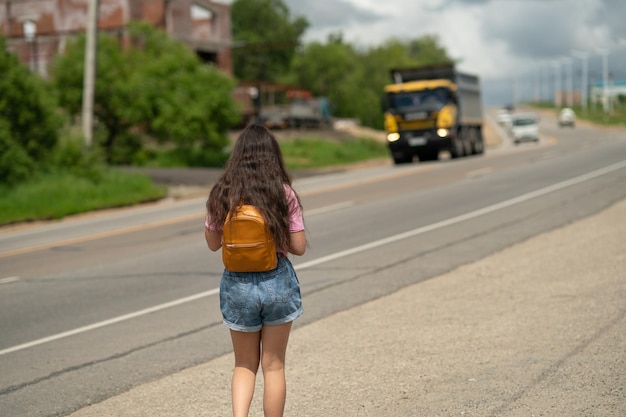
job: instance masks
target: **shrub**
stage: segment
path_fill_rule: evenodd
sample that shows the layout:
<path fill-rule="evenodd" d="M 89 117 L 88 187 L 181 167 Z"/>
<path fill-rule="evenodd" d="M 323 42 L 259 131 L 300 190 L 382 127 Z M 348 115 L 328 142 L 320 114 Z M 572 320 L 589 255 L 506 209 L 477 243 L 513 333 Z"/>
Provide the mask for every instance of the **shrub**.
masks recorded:
<path fill-rule="evenodd" d="M 37 75 L 31 72 L 21 64 L 15 55 L 7 51 L 4 39 L 0 38 L 0 97 L 0 181 L 6 184 L 14 184 L 32 176 L 39 170 L 46 167 L 49 155 L 56 145 L 58 138 L 58 130 L 61 125 L 62 120 L 56 112 L 56 102 L 54 96 L 46 86 L 45 82 Z"/>

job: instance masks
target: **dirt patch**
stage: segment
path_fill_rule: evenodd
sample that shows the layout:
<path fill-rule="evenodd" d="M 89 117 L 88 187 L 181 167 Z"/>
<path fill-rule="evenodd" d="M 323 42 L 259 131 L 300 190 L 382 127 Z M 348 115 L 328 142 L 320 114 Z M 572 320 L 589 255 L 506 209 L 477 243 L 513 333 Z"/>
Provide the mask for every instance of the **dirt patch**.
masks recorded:
<path fill-rule="evenodd" d="M 483 124 L 483 135 L 484 143 L 486 148 L 491 148 L 499 146 L 501 144 L 501 140 L 495 129 L 493 127 L 488 121 Z"/>

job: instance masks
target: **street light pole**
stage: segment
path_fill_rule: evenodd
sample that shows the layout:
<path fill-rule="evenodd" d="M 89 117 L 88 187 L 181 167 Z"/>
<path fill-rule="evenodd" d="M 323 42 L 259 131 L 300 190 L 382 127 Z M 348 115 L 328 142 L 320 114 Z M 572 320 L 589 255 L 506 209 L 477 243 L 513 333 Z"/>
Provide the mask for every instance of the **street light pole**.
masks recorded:
<path fill-rule="evenodd" d="M 554 60 L 552 63 L 555 69 L 555 78 L 554 99 L 554 103 L 557 108 L 562 106 L 561 105 L 561 69 L 559 60 Z"/>
<path fill-rule="evenodd" d="M 541 66 L 537 64 L 534 68 L 534 72 L 533 73 L 536 81 L 535 94 L 535 101 L 537 102 L 541 102 L 542 92 L 542 81 L 541 74 L 542 76 Z"/>
<path fill-rule="evenodd" d="M 23 30 L 24 36 L 26 40 L 30 46 L 29 56 L 30 60 L 30 70 L 37 73 L 37 55 L 36 46 L 37 24 L 30 20 L 25 20 L 23 23 Z"/>
<path fill-rule="evenodd" d="M 534 101 L 537 102 L 541 102 L 542 87 L 541 72 L 541 68 L 542 67 L 538 66 L 534 68 L 534 70 L 533 74 L 535 78 L 535 84 Z"/>
<path fill-rule="evenodd" d="M 510 105 L 514 108 L 515 108 L 518 98 L 518 81 L 519 74 L 513 74 L 508 80 L 509 90 L 508 90 L 510 94 Z"/>
<path fill-rule="evenodd" d="M 610 107 L 609 99 L 608 82 L 608 56 L 610 51 L 607 47 L 606 49 L 598 49 L 598 53 L 602 55 L 603 59 L 603 108 L 605 113 L 609 113 Z"/>
<path fill-rule="evenodd" d="M 572 59 L 568 57 L 564 59 L 567 65 L 566 70 L 567 68 L 567 104 L 570 109 L 573 105 L 573 80 Z"/>
<path fill-rule="evenodd" d="M 582 61 L 582 70 L 581 93 L 581 102 L 583 110 L 586 111 L 588 102 L 588 53 L 580 51 L 572 50 L 573 55 L 581 59 Z"/>

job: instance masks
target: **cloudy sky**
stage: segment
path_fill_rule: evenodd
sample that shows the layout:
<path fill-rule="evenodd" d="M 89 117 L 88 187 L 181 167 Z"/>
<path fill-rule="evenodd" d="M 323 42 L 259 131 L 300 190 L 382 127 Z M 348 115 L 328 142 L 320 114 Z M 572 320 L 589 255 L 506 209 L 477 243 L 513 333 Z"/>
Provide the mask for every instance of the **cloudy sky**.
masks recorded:
<path fill-rule="evenodd" d="M 435 34 L 451 56 L 460 60 L 460 69 L 481 76 L 485 103 L 491 105 L 505 104 L 514 100 L 514 89 L 518 97 L 537 95 L 548 97 L 556 79 L 556 64 L 561 68 L 561 82 L 563 86 L 569 85 L 568 70 L 568 57 L 572 64 L 572 85 L 579 90 L 582 83 L 581 75 L 584 59 L 578 58 L 587 55 L 590 82 L 602 80 L 603 51 L 608 51 L 608 68 L 612 78 L 626 80 L 626 0 L 351 0 L 282 0 L 288 5 L 292 16 L 305 16 L 310 23 L 304 41 L 316 40 L 325 41 L 329 33 L 342 32 L 346 41 L 359 46 L 374 46 L 389 38 L 413 39 L 425 35 Z"/>

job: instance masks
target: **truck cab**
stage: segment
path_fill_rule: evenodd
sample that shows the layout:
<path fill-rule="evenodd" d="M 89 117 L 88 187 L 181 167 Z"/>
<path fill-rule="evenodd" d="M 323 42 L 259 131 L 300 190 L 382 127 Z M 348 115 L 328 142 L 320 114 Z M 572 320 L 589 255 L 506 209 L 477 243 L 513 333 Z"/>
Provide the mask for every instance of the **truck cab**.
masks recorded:
<path fill-rule="evenodd" d="M 421 160 L 433 160 L 438 159 L 440 149 L 451 147 L 456 115 L 456 106 L 457 100 L 449 82 L 418 81 L 400 85 L 394 84 L 385 89 L 386 97 L 385 128 L 388 142 L 393 158 L 396 163 L 410 162 L 415 154 Z"/>
<path fill-rule="evenodd" d="M 481 131 L 482 119 L 482 110 L 477 78 L 470 76 L 461 77 L 449 64 L 444 66 L 391 70 L 394 83 L 385 86 L 381 103 L 384 111 L 384 122 L 389 149 L 396 164 L 411 162 L 416 155 L 421 161 L 438 159 L 440 150 L 449 150 L 453 158 L 483 152 L 483 144 Z"/>

